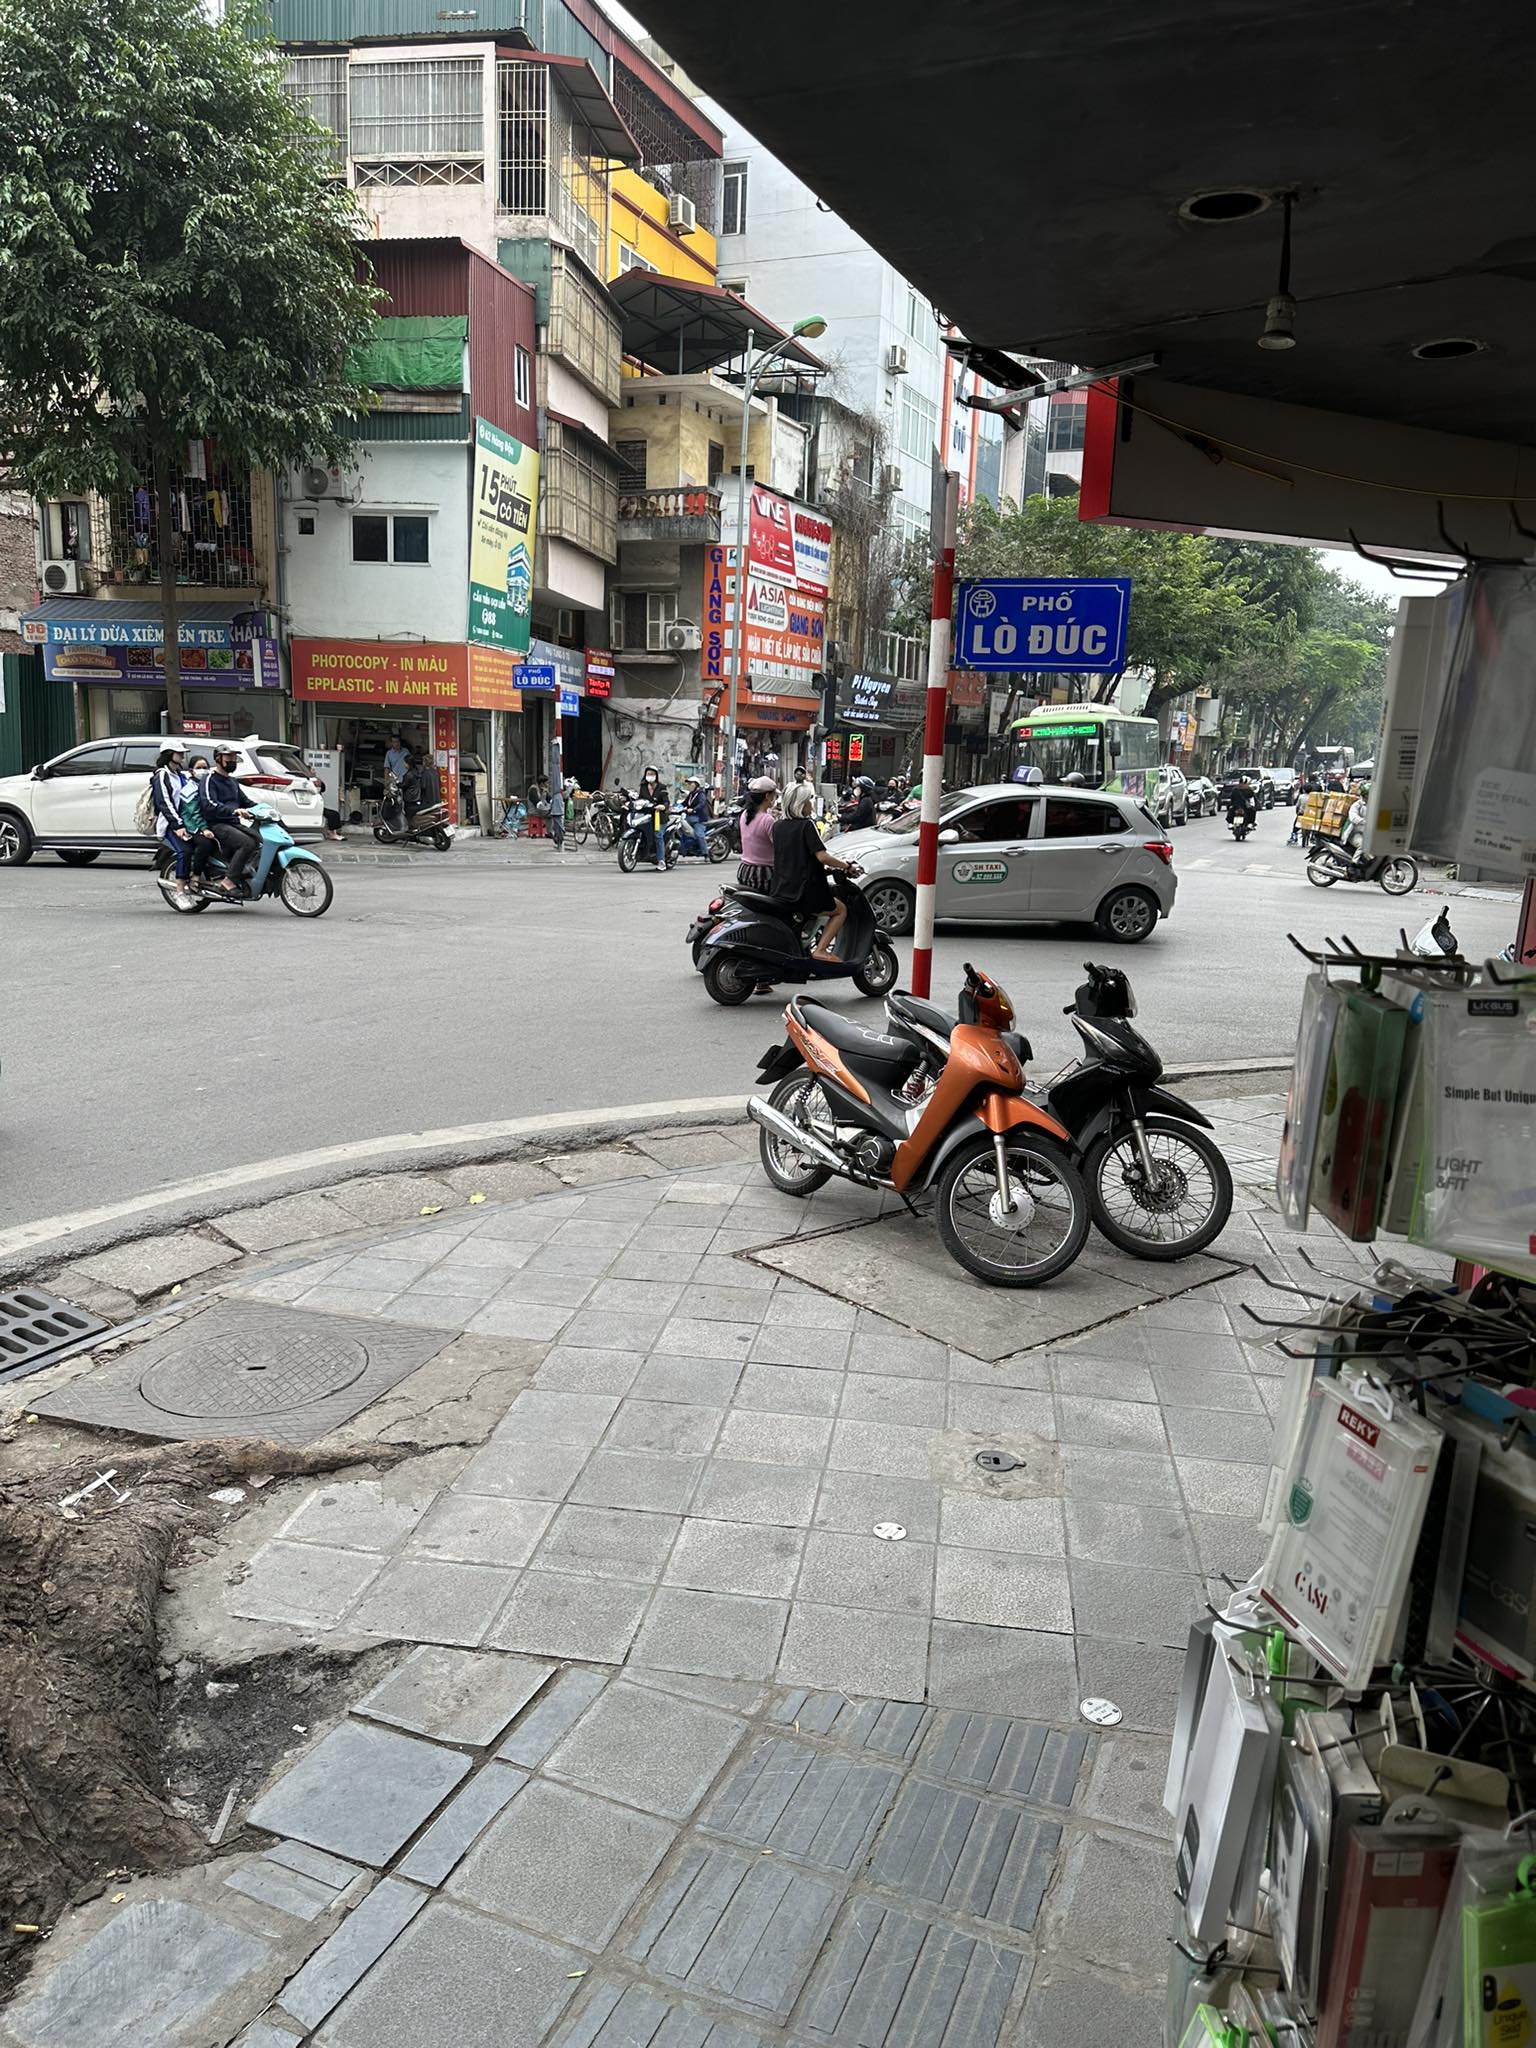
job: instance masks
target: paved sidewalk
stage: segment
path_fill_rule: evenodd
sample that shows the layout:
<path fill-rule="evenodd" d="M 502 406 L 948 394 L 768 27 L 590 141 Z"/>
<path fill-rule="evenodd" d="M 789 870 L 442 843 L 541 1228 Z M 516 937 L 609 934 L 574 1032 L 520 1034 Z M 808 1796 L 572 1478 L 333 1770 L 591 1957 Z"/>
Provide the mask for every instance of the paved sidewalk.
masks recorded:
<path fill-rule="evenodd" d="M 1318 1283 L 1267 1194 L 1283 1104 L 1261 1095 L 1206 1105 L 1238 1179 L 1238 1207 L 1213 1259 L 1126 1271 L 1102 1246 L 1073 1286 L 1006 1298 L 1022 1343 L 978 1355 L 923 1330 L 921 1305 L 902 1323 L 783 1268 L 825 1250 L 875 1280 L 911 1253 L 867 1195 L 833 1185 L 805 1203 L 776 1195 L 754 1161 L 755 1133 L 714 1133 L 554 1163 L 572 1185 L 453 1206 L 209 1273 L 222 1315 L 264 1309 L 330 1335 L 333 1360 L 371 1330 L 422 1350 L 479 1344 L 520 1384 L 482 1442 L 449 1443 L 386 1474 L 280 1489 L 230 1526 L 214 1559 L 179 1575 L 167 1620 L 212 1661 L 318 1643 L 338 1653 L 397 1642 L 402 1666 L 277 1773 L 244 1814 L 255 1849 L 192 1902 L 144 1879 L 121 1909 L 98 1908 L 0 2027 L 0 2039 L 34 2048 L 168 2043 L 437 2048 L 1054 2048 L 1158 2038 L 1171 1852 L 1160 1797 L 1182 1644 L 1191 1618 L 1252 1567 L 1282 1360 L 1241 1310 L 1290 1316 L 1304 1305 L 1251 1270 Z M 203 2004 L 172 2013 L 140 1914 L 175 1906 L 201 1945 Z M 1306 1247 L 1337 1273 L 1364 1273 L 1369 1256 L 1322 1231 Z M 134 1385 L 162 1393 L 174 1365 L 164 1336 L 146 1345 Z M 93 1373 L 37 1401 L 62 1416 L 92 1398 Z M 1088 1695 L 1113 1701 L 1120 1723 L 1096 1733 L 1078 1711 Z M 405 1377 L 372 1413 L 410 1396 Z"/>

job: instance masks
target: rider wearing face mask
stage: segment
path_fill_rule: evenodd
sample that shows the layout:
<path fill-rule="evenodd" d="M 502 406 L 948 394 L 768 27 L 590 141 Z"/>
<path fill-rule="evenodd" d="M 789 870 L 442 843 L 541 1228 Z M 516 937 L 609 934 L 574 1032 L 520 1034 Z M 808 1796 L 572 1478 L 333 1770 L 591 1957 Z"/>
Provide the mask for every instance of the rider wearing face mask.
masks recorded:
<path fill-rule="evenodd" d="M 639 859 L 651 861 L 658 871 L 665 868 L 665 826 L 670 807 L 670 802 L 657 767 L 649 764 L 644 770 L 636 795 L 636 802 L 646 807 L 644 816 L 641 821 Z"/>
<path fill-rule="evenodd" d="M 225 879 L 218 886 L 220 894 L 236 896 L 240 886 L 259 849 L 259 839 L 251 827 L 250 801 L 234 776 L 239 757 L 233 750 L 215 750 L 213 771 L 206 776 L 198 792 L 199 807 L 225 855 L 227 867 Z"/>

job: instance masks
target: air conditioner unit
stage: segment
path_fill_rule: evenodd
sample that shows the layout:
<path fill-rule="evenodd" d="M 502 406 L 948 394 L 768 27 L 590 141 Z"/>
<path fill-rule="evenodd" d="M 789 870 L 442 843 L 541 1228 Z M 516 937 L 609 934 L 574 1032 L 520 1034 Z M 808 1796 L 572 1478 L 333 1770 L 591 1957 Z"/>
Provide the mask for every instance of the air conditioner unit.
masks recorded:
<path fill-rule="evenodd" d="M 82 564 L 75 560 L 47 561 L 42 570 L 42 589 L 49 595 L 80 594 L 85 587 L 82 571 Z"/>
<path fill-rule="evenodd" d="M 574 609 L 561 609 L 556 613 L 556 641 L 567 645 L 575 642 L 577 633 L 576 620 L 576 613 Z"/>
<path fill-rule="evenodd" d="M 887 352 L 887 371 L 893 375 L 907 374 L 908 369 L 908 352 L 905 346 L 899 343 L 890 345 Z"/>
<path fill-rule="evenodd" d="M 702 643 L 702 635 L 700 625 L 686 620 L 678 620 L 665 629 L 664 639 L 667 652 L 680 653 L 700 650 Z"/>
<path fill-rule="evenodd" d="M 697 225 L 696 205 L 693 200 L 681 194 L 672 194 L 668 202 L 668 227 L 684 234 L 691 233 Z"/>
<path fill-rule="evenodd" d="M 903 472 L 899 464 L 887 464 L 882 467 L 881 475 L 882 487 L 893 492 L 899 492 L 903 486 Z"/>
<path fill-rule="evenodd" d="M 323 466 L 311 465 L 304 468 L 301 476 L 302 492 L 305 497 L 318 499 L 332 494 L 332 472 Z"/>

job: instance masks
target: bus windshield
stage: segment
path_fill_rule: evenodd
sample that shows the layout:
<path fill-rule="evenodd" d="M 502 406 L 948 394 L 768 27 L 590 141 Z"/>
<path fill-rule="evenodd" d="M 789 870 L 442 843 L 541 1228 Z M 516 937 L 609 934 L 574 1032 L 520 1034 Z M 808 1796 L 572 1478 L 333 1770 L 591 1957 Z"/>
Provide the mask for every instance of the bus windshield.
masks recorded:
<path fill-rule="evenodd" d="M 1033 721 L 1026 717 L 1014 729 L 1014 770 L 1037 767 L 1048 784 L 1080 779 L 1086 786 L 1137 795 L 1145 791 L 1147 774 L 1159 765 L 1161 749 L 1158 728 L 1152 719 L 1102 716 Z"/>

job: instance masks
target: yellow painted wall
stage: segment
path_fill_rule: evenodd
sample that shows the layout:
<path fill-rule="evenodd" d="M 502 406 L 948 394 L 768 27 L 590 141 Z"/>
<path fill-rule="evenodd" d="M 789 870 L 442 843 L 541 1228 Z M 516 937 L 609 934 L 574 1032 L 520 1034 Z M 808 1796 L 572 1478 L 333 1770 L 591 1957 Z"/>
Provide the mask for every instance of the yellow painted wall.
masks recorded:
<path fill-rule="evenodd" d="M 728 488 L 739 451 L 740 416 L 707 407 L 704 400 L 672 392 L 666 405 L 643 401 L 609 410 L 609 442 L 644 440 L 648 443 L 647 484 L 652 489 L 707 486 L 709 472 L 708 449 L 712 440 L 724 449 L 724 473 L 720 489 Z M 769 421 L 766 415 L 754 413 L 749 430 L 749 465 L 766 476 L 770 465 Z"/>
<path fill-rule="evenodd" d="M 610 176 L 610 226 L 609 281 L 622 274 L 621 246 L 629 245 L 662 275 L 697 282 L 714 283 L 716 275 L 716 240 L 701 225 L 684 237 L 667 228 L 668 198 L 636 172 L 622 167 Z"/>

